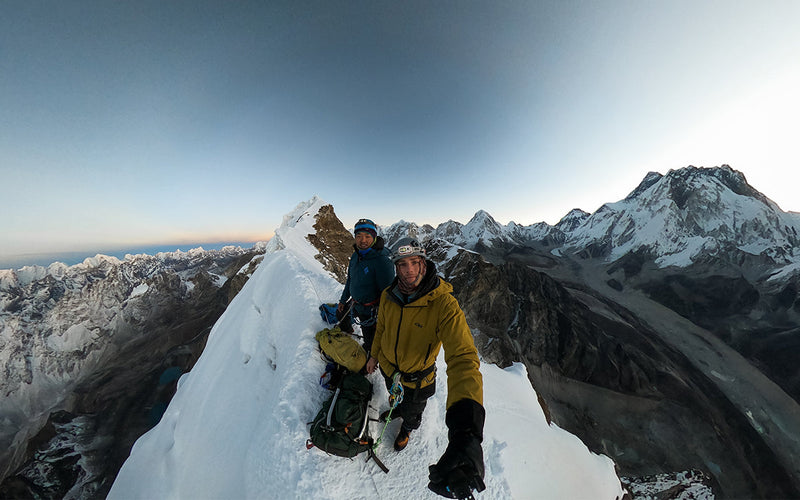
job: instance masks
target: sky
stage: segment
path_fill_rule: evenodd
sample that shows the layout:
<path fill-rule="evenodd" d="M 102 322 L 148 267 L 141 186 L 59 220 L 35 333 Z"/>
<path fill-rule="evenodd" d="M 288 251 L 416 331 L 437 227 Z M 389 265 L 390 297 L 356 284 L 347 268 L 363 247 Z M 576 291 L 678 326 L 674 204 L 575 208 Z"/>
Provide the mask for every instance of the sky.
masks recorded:
<path fill-rule="evenodd" d="M 712 167 L 726 164 L 744 173 L 750 183 L 787 211 L 799 211 L 800 113 L 800 1 L 423 1 L 215 2 L 192 0 L 130 2 L 9 0 L 0 7 L 0 256 L 105 249 L 180 242 L 255 241 L 269 238 L 287 211 L 316 195 L 330 203 L 348 228 L 364 216 L 383 226 L 402 220 L 435 225 L 452 219 L 466 224 L 477 210 L 487 210 L 499 223 L 555 223 L 575 207 L 592 213 L 604 203 L 622 200 L 651 170 L 663 173 L 690 165 Z"/>

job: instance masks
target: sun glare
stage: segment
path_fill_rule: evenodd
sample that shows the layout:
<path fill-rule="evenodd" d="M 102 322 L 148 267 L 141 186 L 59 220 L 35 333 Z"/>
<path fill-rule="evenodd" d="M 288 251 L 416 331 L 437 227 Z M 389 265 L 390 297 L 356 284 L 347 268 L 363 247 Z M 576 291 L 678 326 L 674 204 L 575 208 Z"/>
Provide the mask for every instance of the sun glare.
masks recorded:
<path fill-rule="evenodd" d="M 796 196 L 789 192 L 797 185 L 800 150 L 796 139 L 800 136 L 800 122 L 796 119 L 800 114 L 800 94 L 796 91 L 800 86 L 800 71 L 794 70 L 770 79 L 744 96 L 728 103 L 711 116 L 697 117 L 688 117 L 687 131 L 683 139 L 665 152 L 660 163 L 678 168 L 689 165 L 711 167 L 726 164 L 745 173 L 750 183 L 778 203 L 785 210 L 800 210 L 800 206 L 790 206 Z M 771 173 L 769 178 L 758 173 L 768 169 Z"/>

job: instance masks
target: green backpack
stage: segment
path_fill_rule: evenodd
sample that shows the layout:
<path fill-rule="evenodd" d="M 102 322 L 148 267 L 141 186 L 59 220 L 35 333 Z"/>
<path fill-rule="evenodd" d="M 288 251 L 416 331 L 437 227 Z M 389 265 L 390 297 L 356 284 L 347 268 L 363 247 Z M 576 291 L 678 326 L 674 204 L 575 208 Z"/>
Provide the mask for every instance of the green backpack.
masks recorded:
<path fill-rule="evenodd" d="M 307 448 L 316 447 L 327 453 L 343 457 L 351 458 L 363 452 L 368 452 L 368 459 L 372 458 L 385 472 L 389 472 L 373 453 L 373 440 L 370 436 L 368 428 L 369 419 L 368 414 L 369 404 L 372 394 L 372 383 L 362 374 L 348 372 L 344 374 L 331 397 L 327 400 L 311 423 L 310 438 L 307 442 Z"/>

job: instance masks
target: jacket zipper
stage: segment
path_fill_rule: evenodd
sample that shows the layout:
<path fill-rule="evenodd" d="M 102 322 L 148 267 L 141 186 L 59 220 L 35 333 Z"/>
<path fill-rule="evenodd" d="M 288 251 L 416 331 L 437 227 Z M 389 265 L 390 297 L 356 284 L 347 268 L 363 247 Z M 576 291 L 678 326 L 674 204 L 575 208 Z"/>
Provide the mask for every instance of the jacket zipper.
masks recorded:
<path fill-rule="evenodd" d="M 401 371 L 399 365 L 398 353 L 398 349 L 400 334 L 404 311 L 405 307 L 401 305 L 401 311 L 400 318 L 398 322 L 398 326 L 396 334 L 396 339 L 394 348 L 395 358 L 395 363 L 397 371 Z"/>

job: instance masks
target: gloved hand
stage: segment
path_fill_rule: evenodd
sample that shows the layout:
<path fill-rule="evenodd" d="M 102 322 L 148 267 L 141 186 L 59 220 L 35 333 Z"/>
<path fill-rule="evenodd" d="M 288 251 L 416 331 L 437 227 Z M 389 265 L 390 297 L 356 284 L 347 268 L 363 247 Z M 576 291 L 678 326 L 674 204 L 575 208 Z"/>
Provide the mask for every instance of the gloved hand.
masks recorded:
<path fill-rule="evenodd" d="M 446 421 L 449 431 L 449 445 L 437 464 L 429 466 L 429 489 L 444 497 L 463 499 L 473 498 L 472 490 L 482 491 L 486 488 L 483 481 L 484 473 L 484 465 L 481 444 L 485 411 L 481 405 L 471 399 L 463 399 L 453 404 L 447 412 Z"/>
<path fill-rule="evenodd" d="M 450 442 L 445 452 L 437 464 L 429 466 L 429 489 L 444 497 L 461 499 L 472 498 L 472 490 L 482 491 L 486 488 L 483 480 L 484 468 L 481 444 L 473 437 L 464 436 Z"/>

